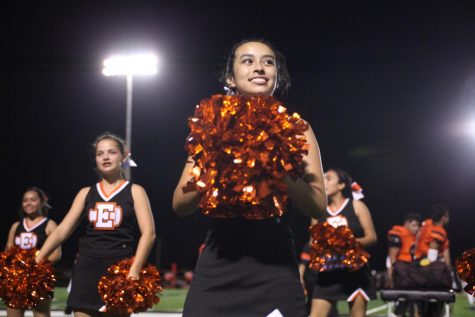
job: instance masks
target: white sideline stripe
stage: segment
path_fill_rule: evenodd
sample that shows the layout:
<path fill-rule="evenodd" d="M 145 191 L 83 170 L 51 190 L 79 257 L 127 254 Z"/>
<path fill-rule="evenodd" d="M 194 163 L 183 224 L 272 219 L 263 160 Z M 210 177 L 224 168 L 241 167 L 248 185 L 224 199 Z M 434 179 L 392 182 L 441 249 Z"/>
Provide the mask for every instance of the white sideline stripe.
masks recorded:
<path fill-rule="evenodd" d="M 379 311 L 387 309 L 388 305 L 387 304 L 383 304 L 385 305 L 380 306 L 367 310 L 366 314 L 372 314 Z"/>
<path fill-rule="evenodd" d="M 136 314 L 132 314 L 131 317 L 182 317 L 182 313 L 164 313 L 150 312 L 146 312 L 144 313 Z M 62 311 L 56 311 L 52 310 L 51 312 L 51 316 L 54 317 L 73 317 L 73 314 L 67 315 Z M 27 310 L 26 312 L 25 310 L 25 317 L 33 317 L 33 314 L 31 310 Z M 0 310 L 0 316 L 7 316 L 7 314 L 6 310 Z"/>

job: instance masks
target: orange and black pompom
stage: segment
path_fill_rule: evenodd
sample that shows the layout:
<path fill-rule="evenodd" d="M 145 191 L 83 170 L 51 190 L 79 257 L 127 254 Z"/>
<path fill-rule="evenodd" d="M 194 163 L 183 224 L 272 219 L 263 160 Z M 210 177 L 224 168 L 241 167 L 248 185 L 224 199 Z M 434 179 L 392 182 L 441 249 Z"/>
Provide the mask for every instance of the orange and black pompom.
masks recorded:
<path fill-rule="evenodd" d="M 281 179 L 287 175 L 295 179 L 304 175 L 303 156 L 308 154 L 308 145 L 304 133 L 308 128 L 308 124 L 297 114 L 289 115 L 285 107 L 276 99 L 270 96 L 249 97 L 214 95 L 209 99 L 203 100 L 196 107 L 194 117 L 189 119 L 190 134 L 186 142 L 186 149 L 194 161 L 193 177 L 183 191 L 197 190 L 205 194 L 199 204 L 203 213 L 209 216 L 224 218 L 242 216 L 247 219 L 256 220 L 282 215 L 287 201 L 286 186 Z"/>
<path fill-rule="evenodd" d="M 360 269 L 364 264 L 368 262 L 369 255 L 356 240 L 351 230 L 346 226 L 342 226 L 334 227 L 326 222 L 322 222 L 315 225 L 310 228 L 311 238 L 311 247 L 309 268 L 319 271 L 330 271 L 338 269 L 348 270 L 352 271 Z"/>
<path fill-rule="evenodd" d="M 24 250 L 16 246 L 0 253 L 0 296 L 8 307 L 15 309 L 25 309 L 34 307 L 39 303 L 49 297 L 54 289 L 55 279 L 52 267 L 50 263 L 42 263 L 38 264 L 35 260 L 35 255 L 36 249 Z"/>
<path fill-rule="evenodd" d="M 107 271 L 107 275 L 101 277 L 98 286 L 99 293 L 106 305 L 106 311 L 121 314 L 129 314 L 133 313 L 144 312 L 151 308 L 161 300 L 157 294 L 162 293 L 162 288 L 160 284 L 160 275 L 158 270 L 154 265 L 149 265 L 141 269 L 138 280 L 127 278 L 133 259 L 133 257 L 122 261 L 109 267 Z"/>
<path fill-rule="evenodd" d="M 456 267 L 457 273 L 460 279 L 466 282 L 468 284 L 463 288 L 467 293 L 473 295 L 475 294 L 475 248 L 473 248 L 464 252 L 461 257 L 456 260 Z"/>

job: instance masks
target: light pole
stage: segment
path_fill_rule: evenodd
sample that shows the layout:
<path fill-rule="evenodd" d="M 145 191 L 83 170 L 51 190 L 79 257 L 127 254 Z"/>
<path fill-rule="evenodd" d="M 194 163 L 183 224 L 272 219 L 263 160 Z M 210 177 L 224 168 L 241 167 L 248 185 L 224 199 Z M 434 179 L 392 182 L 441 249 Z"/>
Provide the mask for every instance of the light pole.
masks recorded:
<path fill-rule="evenodd" d="M 103 61 L 104 67 L 102 71 L 105 76 L 126 76 L 126 122 L 125 141 L 127 150 L 131 153 L 132 129 L 132 101 L 133 77 L 139 75 L 155 75 L 158 71 L 158 58 L 153 54 L 135 54 L 131 55 L 123 55 L 113 56 Z M 130 179 L 131 174 L 130 169 L 130 164 L 127 164 L 125 168 L 126 179 Z"/>

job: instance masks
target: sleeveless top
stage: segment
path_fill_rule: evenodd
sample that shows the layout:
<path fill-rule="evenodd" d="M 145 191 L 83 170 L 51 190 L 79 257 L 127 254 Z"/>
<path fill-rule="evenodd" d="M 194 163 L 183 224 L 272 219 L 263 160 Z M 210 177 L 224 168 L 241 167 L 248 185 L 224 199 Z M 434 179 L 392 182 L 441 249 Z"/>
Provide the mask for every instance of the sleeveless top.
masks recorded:
<path fill-rule="evenodd" d="M 347 198 L 344 202 L 342 206 L 336 211 L 330 210 L 328 206 L 325 214 L 317 219 L 320 222 L 327 222 L 333 226 L 336 227 L 343 225 L 347 225 L 357 239 L 364 236 L 364 232 L 362 227 L 355 212 L 353 205 L 353 199 Z"/>
<path fill-rule="evenodd" d="M 14 244 L 22 249 L 28 250 L 34 248 L 40 249 L 45 241 L 47 237 L 46 231 L 46 227 L 49 219 L 46 217 L 29 229 L 26 223 L 26 219 L 24 219 L 20 222 L 15 231 L 14 240 Z"/>
<path fill-rule="evenodd" d="M 91 188 L 85 199 L 85 209 L 83 213 L 83 222 L 85 222 L 85 231 L 79 243 L 79 253 L 94 257 L 115 256 L 123 256 L 132 255 L 134 248 L 134 239 L 138 227 L 134 207 L 134 203 L 131 190 L 133 184 L 125 180 L 110 193 L 106 194 L 103 188 L 101 181 Z"/>

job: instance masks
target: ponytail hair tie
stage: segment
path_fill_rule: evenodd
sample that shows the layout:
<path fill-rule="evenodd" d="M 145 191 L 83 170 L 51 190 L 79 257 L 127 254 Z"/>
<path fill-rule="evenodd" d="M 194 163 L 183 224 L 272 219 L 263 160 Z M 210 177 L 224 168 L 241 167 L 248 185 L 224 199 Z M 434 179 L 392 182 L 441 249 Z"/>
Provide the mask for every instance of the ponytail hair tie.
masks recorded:
<path fill-rule="evenodd" d="M 32 189 L 36 191 L 41 197 L 43 209 L 44 207 L 46 210 L 46 212 L 50 210 L 52 210 L 52 206 L 48 203 L 49 199 L 49 198 L 45 192 L 41 189 L 37 187 L 32 187 Z"/>
<path fill-rule="evenodd" d="M 351 185 L 353 199 L 356 200 L 360 200 L 364 198 L 363 190 L 361 186 L 356 182 L 353 182 Z"/>
<path fill-rule="evenodd" d="M 133 167 L 137 167 L 137 165 L 135 161 L 131 158 L 131 153 L 127 151 L 126 154 L 126 155 L 122 162 L 122 167 L 124 168 Z"/>
<path fill-rule="evenodd" d="M 236 91 L 235 88 L 231 88 L 227 86 L 224 86 L 225 95 L 229 96 L 233 96 L 236 95 Z"/>
<path fill-rule="evenodd" d="M 43 197 L 44 199 L 43 206 L 49 210 L 53 209 L 52 208 L 52 207 L 48 202 L 49 198 L 43 191 Z"/>

